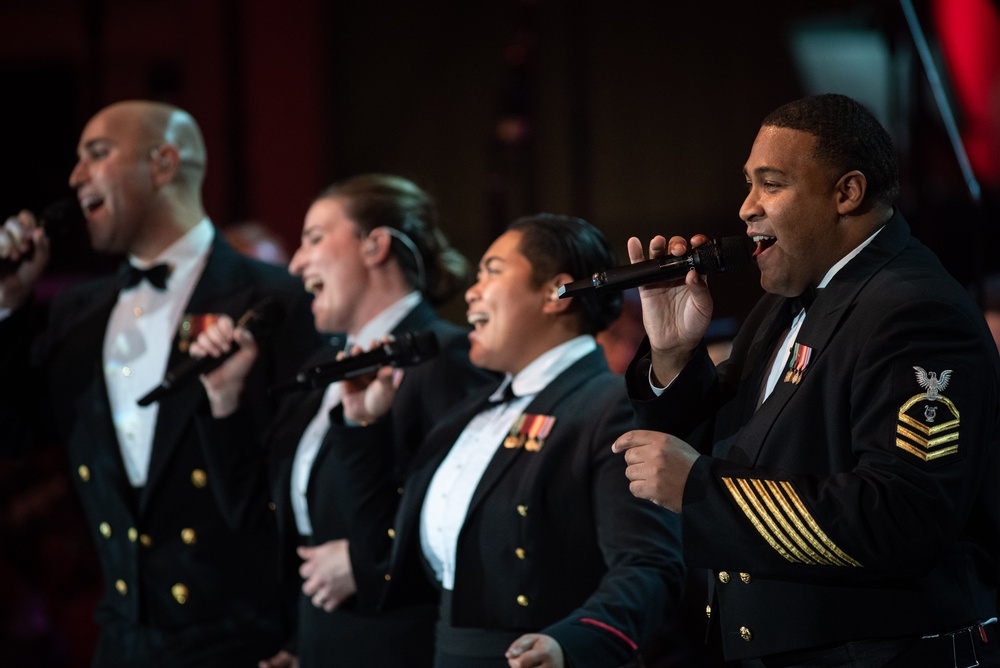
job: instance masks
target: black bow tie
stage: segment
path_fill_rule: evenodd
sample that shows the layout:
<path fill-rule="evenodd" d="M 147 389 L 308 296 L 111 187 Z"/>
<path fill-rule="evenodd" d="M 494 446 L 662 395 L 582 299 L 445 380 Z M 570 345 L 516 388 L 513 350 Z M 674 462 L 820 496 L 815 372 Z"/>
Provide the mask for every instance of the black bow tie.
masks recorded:
<path fill-rule="evenodd" d="M 124 262 L 119 271 L 119 283 L 122 289 L 127 289 L 136 286 L 145 278 L 154 287 L 163 291 L 166 287 L 166 281 L 171 272 L 171 267 L 167 264 L 162 263 L 154 265 L 146 269 L 141 269 L 128 262 Z"/>
<path fill-rule="evenodd" d="M 791 299 L 790 304 L 791 313 L 793 318 L 798 315 L 800 311 L 804 310 L 808 311 L 808 310 L 814 301 L 818 293 L 818 288 L 810 287 L 799 296 Z"/>
<path fill-rule="evenodd" d="M 512 382 L 508 382 L 504 388 L 502 393 L 498 395 L 496 392 L 490 395 L 490 404 L 496 405 L 510 402 L 519 397 L 513 393 Z"/>

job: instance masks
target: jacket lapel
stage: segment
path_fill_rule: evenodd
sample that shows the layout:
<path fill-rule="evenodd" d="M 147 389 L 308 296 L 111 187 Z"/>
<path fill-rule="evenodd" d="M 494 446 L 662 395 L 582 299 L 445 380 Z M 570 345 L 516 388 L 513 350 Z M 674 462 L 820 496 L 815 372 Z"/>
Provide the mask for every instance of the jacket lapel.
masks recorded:
<path fill-rule="evenodd" d="M 392 336 L 399 336 L 407 332 L 414 332 L 427 327 L 435 320 L 436 316 L 432 306 L 422 301 L 405 316 L 391 332 Z M 318 470 L 320 462 L 325 458 L 332 447 L 325 436 L 315 459 L 312 470 Z M 321 360 L 317 360 L 313 363 L 319 364 L 335 361 L 335 354 L 340 351 L 331 347 L 332 355 L 327 355 Z M 310 479 L 308 494 L 312 494 L 312 480 Z M 325 388 L 319 391 L 319 396 L 322 397 Z M 317 402 L 316 409 L 320 406 Z"/>
<path fill-rule="evenodd" d="M 910 238 L 909 230 L 900 214 L 896 213 L 877 237 L 855 258 L 841 269 L 827 287 L 821 290 L 811 307 L 795 342 L 811 348 L 809 366 L 814 368 L 831 340 L 837 333 L 852 304 L 873 275 L 900 253 Z M 800 386 L 809 382 L 808 369 L 799 383 L 786 382 L 781 378 L 771 395 L 749 421 L 739 439 L 739 447 L 745 452 L 749 463 L 756 464 L 766 437 Z"/>
<path fill-rule="evenodd" d="M 602 351 L 598 348 L 576 362 L 556 378 L 538 394 L 525 410 L 523 414 L 536 415 L 552 415 L 560 402 L 570 393 L 586 382 L 588 378 L 608 368 Z M 524 448 L 512 448 L 498 447 L 471 499 L 467 516 L 471 516 L 516 461 L 523 456 L 534 456 L 534 454 L 525 454 Z M 553 431 L 558 435 L 559 424 L 557 420 Z"/>
<path fill-rule="evenodd" d="M 239 283 L 240 273 L 237 266 L 240 260 L 236 251 L 217 233 L 205 267 L 188 304 L 184 309 L 184 313 L 225 313 L 235 318 L 240 317 L 252 304 L 254 289 L 250 283 Z M 140 511 L 144 509 L 154 491 L 183 437 L 190 427 L 191 419 L 204 401 L 204 391 L 198 381 L 163 398 L 160 402 L 146 484 L 140 499 Z M 187 357 L 187 353 L 180 350 L 179 339 L 175 331 L 167 368 L 172 368 Z"/>
<path fill-rule="evenodd" d="M 424 444 L 418 453 L 411 473 L 407 481 L 397 514 L 397 531 L 408 536 L 419 536 L 419 525 L 422 506 L 431 481 L 441 464 L 465 428 L 475 415 L 482 411 L 494 389 L 461 404 L 451 418 L 438 424 L 428 435 Z M 392 547 L 393 563 L 398 559 L 400 549 L 404 548 L 404 542 L 395 541 Z"/>
<path fill-rule="evenodd" d="M 86 304 L 80 318 L 74 319 L 73 328 L 74 334 L 66 338 L 79 353 L 76 358 L 80 360 L 92 360 L 86 363 L 95 365 L 87 373 L 87 377 L 93 379 L 87 390 L 79 399 L 81 405 L 89 408 L 82 412 L 93 416 L 87 423 L 87 438 L 77 442 L 97 445 L 88 457 L 100 478 L 110 481 L 109 489 L 113 489 L 126 508 L 134 509 L 134 503 L 114 425 L 103 366 L 104 341 L 111 312 L 116 302 L 118 291 L 117 282 L 113 279 L 98 287 L 93 293 L 93 299 Z M 115 444 L 111 449 L 99 444 Z"/>

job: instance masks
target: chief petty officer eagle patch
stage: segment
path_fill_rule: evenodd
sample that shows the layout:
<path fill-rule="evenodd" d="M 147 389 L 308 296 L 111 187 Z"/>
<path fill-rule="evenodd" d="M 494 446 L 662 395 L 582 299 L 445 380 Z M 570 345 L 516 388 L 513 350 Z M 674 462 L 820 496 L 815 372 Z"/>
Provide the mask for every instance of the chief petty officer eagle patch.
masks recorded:
<path fill-rule="evenodd" d="M 955 404 L 942 394 L 950 382 L 952 370 L 944 370 L 939 374 L 914 365 L 917 384 L 926 391 L 908 399 L 899 409 L 896 431 L 896 446 L 922 460 L 931 461 L 958 453 L 960 416 Z"/>

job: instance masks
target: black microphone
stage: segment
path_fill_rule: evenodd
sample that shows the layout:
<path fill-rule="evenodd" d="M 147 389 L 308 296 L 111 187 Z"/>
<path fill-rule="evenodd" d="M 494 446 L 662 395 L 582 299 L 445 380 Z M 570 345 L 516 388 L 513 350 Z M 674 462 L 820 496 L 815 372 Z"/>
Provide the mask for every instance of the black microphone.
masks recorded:
<path fill-rule="evenodd" d="M 45 208 L 38 217 L 40 225 L 45 229 L 50 241 L 64 233 L 72 222 L 74 213 L 78 219 L 80 215 L 79 205 L 75 198 L 65 197 L 54 202 Z M 0 277 L 15 272 L 22 263 L 31 260 L 34 255 L 34 243 L 29 240 L 29 248 L 16 260 L 5 257 L 0 259 Z"/>
<path fill-rule="evenodd" d="M 619 291 L 654 282 L 684 277 L 692 268 L 699 273 L 708 275 L 721 273 L 750 264 L 751 254 L 746 237 L 733 236 L 711 240 L 679 257 L 668 254 L 661 257 L 594 273 L 590 278 L 577 280 L 561 286 L 557 295 L 562 298 L 594 290 L 601 292 Z"/>
<path fill-rule="evenodd" d="M 163 382 L 137 401 L 139 406 L 146 406 L 159 400 L 195 379 L 200 375 L 212 371 L 239 350 L 239 345 L 234 342 L 229 351 L 217 357 L 207 356 L 200 358 L 189 357 L 165 373 Z M 236 325 L 247 329 L 258 341 L 264 339 L 283 318 L 283 310 L 273 298 L 265 297 L 259 301 L 238 320 Z"/>
<path fill-rule="evenodd" d="M 294 380 L 273 389 L 278 392 L 299 389 L 315 389 L 339 381 L 374 372 L 383 366 L 403 367 L 418 364 L 438 354 L 440 345 L 433 331 L 416 333 L 408 332 L 370 351 L 332 362 L 314 366 L 298 373 Z"/>

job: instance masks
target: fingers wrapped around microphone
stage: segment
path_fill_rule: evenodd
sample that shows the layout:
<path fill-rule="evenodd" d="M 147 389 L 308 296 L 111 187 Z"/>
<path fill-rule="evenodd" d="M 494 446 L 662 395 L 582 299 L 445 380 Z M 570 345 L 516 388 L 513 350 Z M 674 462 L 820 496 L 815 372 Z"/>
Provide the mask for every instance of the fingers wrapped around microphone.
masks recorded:
<path fill-rule="evenodd" d="M 379 367 L 375 372 L 351 377 L 342 381 L 342 403 L 345 422 L 357 426 L 366 426 L 384 417 L 392 407 L 396 393 L 404 374 L 404 369 L 387 365 Z M 392 340 L 389 336 L 380 341 L 373 341 L 368 351 L 376 350 Z M 350 356 L 358 356 L 365 352 L 359 345 L 353 345 L 350 351 Z M 338 356 L 338 360 L 346 359 L 349 355 L 342 351 Z"/>

